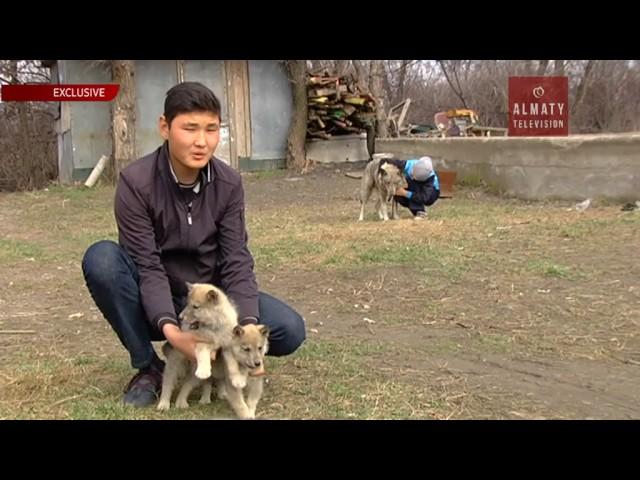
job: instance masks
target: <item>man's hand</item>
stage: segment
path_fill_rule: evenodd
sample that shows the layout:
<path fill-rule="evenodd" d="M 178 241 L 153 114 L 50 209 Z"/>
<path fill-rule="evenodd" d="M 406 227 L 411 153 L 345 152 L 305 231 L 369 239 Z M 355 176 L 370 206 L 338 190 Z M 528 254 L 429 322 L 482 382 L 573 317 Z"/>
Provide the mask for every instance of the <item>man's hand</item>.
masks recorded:
<path fill-rule="evenodd" d="M 396 190 L 395 195 L 398 196 L 405 197 L 406 199 L 408 191 L 404 188 L 400 187 Z"/>
<path fill-rule="evenodd" d="M 163 333 L 167 340 L 171 345 L 182 353 L 190 360 L 196 362 L 195 349 L 195 344 L 198 343 L 198 338 L 193 333 L 181 331 L 177 325 L 170 323 L 166 323 L 162 329 Z"/>

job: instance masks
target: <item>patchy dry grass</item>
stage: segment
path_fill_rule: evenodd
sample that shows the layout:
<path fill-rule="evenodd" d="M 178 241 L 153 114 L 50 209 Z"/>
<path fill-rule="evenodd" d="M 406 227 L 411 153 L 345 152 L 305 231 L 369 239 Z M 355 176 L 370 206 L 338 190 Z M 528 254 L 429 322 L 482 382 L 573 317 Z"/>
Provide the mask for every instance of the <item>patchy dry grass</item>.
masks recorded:
<path fill-rule="evenodd" d="M 477 179 L 466 179 L 467 188 L 458 190 L 454 199 L 437 202 L 426 222 L 413 222 L 405 211 L 400 221 L 379 222 L 370 207 L 365 222 L 357 222 L 358 206 L 352 194 L 358 183 L 332 172 L 316 172 L 298 181 L 288 181 L 282 172 L 246 175 L 248 230 L 261 288 L 290 302 L 306 317 L 309 341 L 291 357 L 268 359 L 269 377 L 259 415 L 270 418 L 600 418 L 638 418 L 640 347 L 640 266 L 635 259 L 640 248 L 640 213 L 622 213 L 617 205 L 601 205 L 579 214 L 561 202 L 525 202 L 491 196 L 479 189 Z M 88 189 L 55 187 L 45 191 L 0 196 L 0 418 L 190 419 L 227 417 L 232 414 L 226 404 L 196 405 L 185 411 L 129 410 L 120 405 L 122 390 L 132 373 L 127 356 L 93 304 L 84 285 L 79 263 L 86 248 L 96 240 L 118 238 L 112 211 L 113 188 Z"/>

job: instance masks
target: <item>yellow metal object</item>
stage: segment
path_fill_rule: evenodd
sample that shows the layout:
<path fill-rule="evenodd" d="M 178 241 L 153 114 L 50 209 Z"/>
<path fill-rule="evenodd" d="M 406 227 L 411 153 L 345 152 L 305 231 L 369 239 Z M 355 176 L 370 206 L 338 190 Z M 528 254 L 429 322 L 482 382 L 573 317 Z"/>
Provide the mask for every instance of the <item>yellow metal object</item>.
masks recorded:
<path fill-rule="evenodd" d="M 447 111 L 447 118 L 467 118 L 475 125 L 478 121 L 478 114 L 474 110 L 468 109 L 452 109 Z"/>

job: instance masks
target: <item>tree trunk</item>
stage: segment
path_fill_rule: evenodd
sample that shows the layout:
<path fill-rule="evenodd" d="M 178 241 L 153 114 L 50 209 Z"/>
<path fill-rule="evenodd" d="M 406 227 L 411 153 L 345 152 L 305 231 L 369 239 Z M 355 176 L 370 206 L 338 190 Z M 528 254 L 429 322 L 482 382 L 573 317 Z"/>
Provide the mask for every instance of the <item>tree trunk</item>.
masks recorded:
<path fill-rule="evenodd" d="M 287 60 L 286 63 L 289 79 L 293 85 L 293 114 L 287 140 L 286 163 L 286 168 L 301 171 L 306 168 L 306 151 L 305 147 L 307 126 L 308 105 L 307 104 L 307 69 L 305 60 Z"/>
<path fill-rule="evenodd" d="M 410 64 L 410 60 L 402 60 L 400 68 L 398 86 L 399 96 L 397 104 L 405 99 L 406 84 L 407 74 L 407 70 Z"/>
<path fill-rule="evenodd" d="M 396 90 L 391 83 L 395 74 L 397 70 L 394 69 L 394 61 L 388 60 L 383 63 L 384 71 L 383 80 L 383 84 L 385 96 L 390 106 L 394 105 L 398 103 L 398 98 L 401 98 L 400 91 L 400 86 Z"/>
<path fill-rule="evenodd" d="M 588 83 L 590 79 L 591 73 L 595 64 L 595 60 L 588 60 L 584 72 L 582 76 L 579 84 L 577 88 L 576 96 L 575 100 L 571 109 L 573 114 L 577 111 L 585 96 Z"/>
<path fill-rule="evenodd" d="M 356 71 L 357 78 L 358 84 L 365 92 L 369 92 L 369 72 L 367 68 L 364 63 L 360 60 L 353 60 L 352 62 Z"/>
<path fill-rule="evenodd" d="M 135 73 L 134 61 L 128 60 L 112 60 L 111 65 L 113 82 L 120 85 L 119 92 L 112 105 L 112 140 L 113 148 L 112 152 L 113 162 L 109 177 L 113 181 L 117 180 L 119 174 L 129 163 L 135 159 L 135 100 L 136 96 L 134 79 Z"/>
<path fill-rule="evenodd" d="M 370 81 L 371 95 L 376 99 L 376 110 L 377 136 L 384 139 L 388 134 L 385 99 L 384 98 L 383 80 L 384 70 L 383 61 L 379 60 L 371 60 L 370 69 Z"/>

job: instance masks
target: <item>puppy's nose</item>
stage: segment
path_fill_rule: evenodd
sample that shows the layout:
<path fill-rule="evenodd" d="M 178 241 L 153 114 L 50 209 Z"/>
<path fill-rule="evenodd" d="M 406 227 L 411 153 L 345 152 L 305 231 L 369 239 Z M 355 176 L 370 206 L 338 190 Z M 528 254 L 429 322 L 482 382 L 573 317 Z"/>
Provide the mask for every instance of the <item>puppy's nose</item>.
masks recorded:
<path fill-rule="evenodd" d="M 258 367 L 261 365 L 261 361 L 259 360 L 255 360 L 257 361 L 254 361 L 255 366 Z"/>

